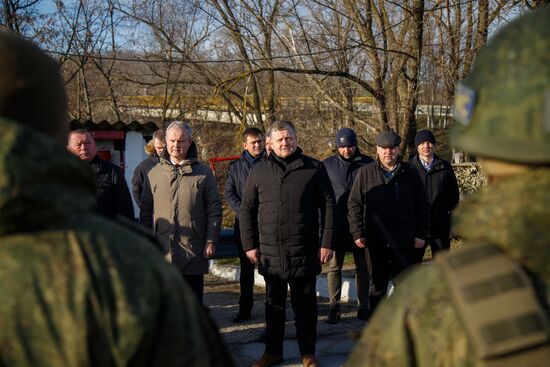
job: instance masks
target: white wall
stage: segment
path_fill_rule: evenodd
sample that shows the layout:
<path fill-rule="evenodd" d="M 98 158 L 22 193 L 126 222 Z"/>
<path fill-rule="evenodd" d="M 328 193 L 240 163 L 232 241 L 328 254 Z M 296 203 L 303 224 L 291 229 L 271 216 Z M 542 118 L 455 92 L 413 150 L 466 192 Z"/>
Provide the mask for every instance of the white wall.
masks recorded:
<path fill-rule="evenodd" d="M 144 147 L 146 143 L 144 138 L 142 132 L 130 131 L 126 133 L 125 142 L 125 177 L 128 184 L 130 188 L 130 192 L 132 192 L 131 187 L 131 182 L 134 171 L 137 165 L 147 157 L 147 155 L 144 151 Z M 134 212 L 136 217 L 140 216 L 139 215 L 139 210 L 134 200 L 133 202 L 134 206 Z"/>

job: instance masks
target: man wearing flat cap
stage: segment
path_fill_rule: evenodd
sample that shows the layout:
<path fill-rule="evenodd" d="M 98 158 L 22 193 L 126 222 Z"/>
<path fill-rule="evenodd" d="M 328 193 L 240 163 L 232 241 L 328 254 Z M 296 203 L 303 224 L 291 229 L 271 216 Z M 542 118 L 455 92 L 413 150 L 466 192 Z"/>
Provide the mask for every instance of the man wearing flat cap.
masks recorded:
<path fill-rule="evenodd" d="M 415 145 L 417 149 L 417 154 L 412 158 L 410 162 L 417 170 L 420 176 L 426 192 L 430 210 L 430 218 L 429 233 L 427 238 L 425 247 L 430 246 L 433 255 L 441 249 L 449 249 L 450 245 L 451 227 L 451 211 L 457 206 L 459 199 L 459 191 L 456 177 L 451 165 L 448 161 L 441 159 L 435 152 L 436 140 L 434 134 L 429 130 L 419 130 L 415 137 Z M 423 258 L 424 250 L 418 252 L 420 261 Z"/>
<path fill-rule="evenodd" d="M 424 248 L 429 223 L 428 204 L 424 188 L 419 175 L 415 168 L 399 158 L 401 138 L 394 131 L 384 131 L 376 136 L 376 161 L 366 165 L 360 169 L 354 182 L 348 201 L 348 217 L 350 225 L 350 231 L 357 247 L 368 248 L 372 263 L 372 279 L 375 288 L 371 290 L 370 301 L 371 312 L 386 293 L 390 278 L 394 278 L 405 269 L 419 260 L 418 252 Z"/>

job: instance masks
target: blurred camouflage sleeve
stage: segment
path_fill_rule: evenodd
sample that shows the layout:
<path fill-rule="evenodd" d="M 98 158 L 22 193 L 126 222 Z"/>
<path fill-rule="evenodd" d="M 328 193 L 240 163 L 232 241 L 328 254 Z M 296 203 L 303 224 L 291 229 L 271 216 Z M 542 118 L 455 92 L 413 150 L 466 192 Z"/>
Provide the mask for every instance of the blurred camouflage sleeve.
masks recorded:
<path fill-rule="evenodd" d="M 428 366 L 472 366 L 474 361 L 469 359 L 472 353 L 464 330 L 453 306 L 440 271 L 433 266 L 419 266 L 397 278 L 397 284 L 394 294 L 379 305 L 346 363 L 347 367 L 366 366 L 393 366 L 397 367 Z"/>

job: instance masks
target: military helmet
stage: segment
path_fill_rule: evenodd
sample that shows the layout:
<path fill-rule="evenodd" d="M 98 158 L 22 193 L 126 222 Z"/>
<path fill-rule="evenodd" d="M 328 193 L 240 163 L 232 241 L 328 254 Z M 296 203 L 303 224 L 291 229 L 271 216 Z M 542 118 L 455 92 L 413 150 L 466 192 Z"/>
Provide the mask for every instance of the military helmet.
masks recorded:
<path fill-rule="evenodd" d="M 521 17 L 498 32 L 480 52 L 469 76 L 458 84 L 455 95 L 454 118 L 457 122 L 451 133 L 451 142 L 457 147 L 478 156 L 525 164 L 550 164 L 550 8 L 543 8 Z"/>

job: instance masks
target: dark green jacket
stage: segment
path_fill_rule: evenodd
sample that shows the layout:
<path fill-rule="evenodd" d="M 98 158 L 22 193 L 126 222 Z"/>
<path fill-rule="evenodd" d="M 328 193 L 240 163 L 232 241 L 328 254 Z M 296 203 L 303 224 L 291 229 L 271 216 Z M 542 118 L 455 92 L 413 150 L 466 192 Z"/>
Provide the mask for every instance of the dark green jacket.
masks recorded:
<path fill-rule="evenodd" d="M 91 213 L 95 200 L 93 174 L 88 165 L 78 160 L 45 136 L 16 124 L 0 120 L 0 366 L 226 366 L 231 361 L 218 334 L 191 291 L 184 285 L 178 272 L 165 262 L 156 244 L 129 224 L 124 225 Z"/>

